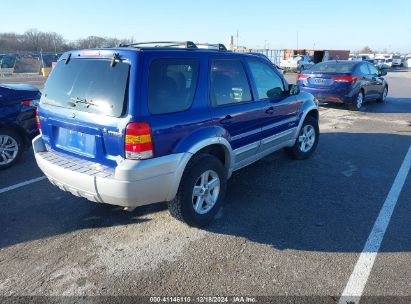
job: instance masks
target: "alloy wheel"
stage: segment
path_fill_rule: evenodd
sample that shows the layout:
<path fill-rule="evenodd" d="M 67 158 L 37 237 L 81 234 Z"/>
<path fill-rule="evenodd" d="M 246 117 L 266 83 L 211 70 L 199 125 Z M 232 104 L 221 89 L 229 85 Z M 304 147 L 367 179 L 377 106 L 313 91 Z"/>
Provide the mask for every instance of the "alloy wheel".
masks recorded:
<path fill-rule="evenodd" d="M 301 151 L 305 153 L 311 150 L 315 142 L 315 136 L 316 136 L 314 127 L 311 125 L 306 125 L 301 129 L 300 134 L 298 139 L 299 143 L 299 147 Z"/>
<path fill-rule="evenodd" d="M 200 214 L 204 214 L 208 212 L 213 208 L 217 201 L 220 193 L 220 180 L 218 174 L 212 170 L 206 171 L 198 177 L 193 189 L 192 195 L 192 199 L 193 207 L 196 213 Z"/>
<path fill-rule="evenodd" d="M 361 108 L 363 104 L 363 94 L 364 93 L 360 92 L 357 97 L 356 101 L 356 105 L 357 109 L 361 109 Z"/>
<path fill-rule="evenodd" d="M 388 90 L 387 87 L 385 87 L 383 93 L 382 97 L 382 101 L 385 102 L 386 99 L 388 94 Z"/>
<path fill-rule="evenodd" d="M 17 141 L 12 137 L 7 135 L 0 135 L 0 165 L 5 165 L 11 163 L 17 156 L 19 149 Z"/>

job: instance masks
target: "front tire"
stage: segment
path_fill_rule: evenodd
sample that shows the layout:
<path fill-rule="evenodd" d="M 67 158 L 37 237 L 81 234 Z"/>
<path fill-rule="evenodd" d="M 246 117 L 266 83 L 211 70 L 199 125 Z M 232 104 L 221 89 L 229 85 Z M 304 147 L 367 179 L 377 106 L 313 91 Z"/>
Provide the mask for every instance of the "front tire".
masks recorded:
<path fill-rule="evenodd" d="M 386 100 L 388 93 L 388 88 L 389 87 L 385 86 L 380 98 L 379 97 L 376 101 L 379 103 L 384 103 Z"/>
<path fill-rule="evenodd" d="M 2 129 L 0 132 L 0 170 L 8 168 L 14 165 L 20 158 L 23 151 L 23 140 L 19 134 L 11 130 L 6 129 Z"/>
<path fill-rule="evenodd" d="M 299 160 L 307 159 L 311 157 L 314 153 L 318 145 L 319 139 L 319 129 L 318 120 L 311 116 L 307 116 L 304 121 L 299 134 L 294 145 L 289 148 L 285 148 L 286 153 L 294 159 Z"/>
<path fill-rule="evenodd" d="M 203 227 L 211 223 L 221 206 L 225 195 L 227 184 L 227 171 L 219 159 L 209 154 L 201 154 L 193 156 L 186 168 L 182 178 L 180 184 L 176 197 L 168 204 L 170 214 L 177 219 L 193 227 Z"/>

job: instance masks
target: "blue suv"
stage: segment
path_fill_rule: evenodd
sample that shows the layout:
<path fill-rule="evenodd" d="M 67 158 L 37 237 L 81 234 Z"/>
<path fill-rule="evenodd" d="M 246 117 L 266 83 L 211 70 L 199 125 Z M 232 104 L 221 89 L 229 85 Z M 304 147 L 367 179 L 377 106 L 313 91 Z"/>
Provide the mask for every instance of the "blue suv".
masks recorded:
<path fill-rule="evenodd" d="M 39 166 L 53 184 L 66 191 L 95 202 L 112 204 L 131 208 L 157 202 L 168 201 L 170 214 L 192 226 L 202 227 L 211 222 L 223 202 L 228 179 L 234 171 L 246 166 L 283 147 L 295 159 L 309 158 L 316 149 L 319 138 L 317 100 L 310 93 L 300 93 L 297 86 L 289 85 L 272 64 L 260 56 L 230 52 L 222 45 L 197 45 L 192 42 L 155 42 L 121 45 L 117 48 L 73 51 L 63 54 L 46 82 L 38 113 L 42 133 L 33 140 L 35 156 Z"/>

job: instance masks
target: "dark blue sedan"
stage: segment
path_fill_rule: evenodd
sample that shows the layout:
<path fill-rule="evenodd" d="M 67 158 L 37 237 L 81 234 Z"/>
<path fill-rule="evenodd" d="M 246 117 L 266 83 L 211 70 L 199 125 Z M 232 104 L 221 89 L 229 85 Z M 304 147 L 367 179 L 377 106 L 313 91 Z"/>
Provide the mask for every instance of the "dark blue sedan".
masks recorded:
<path fill-rule="evenodd" d="M 9 167 L 16 163 L 24 150 L 30 146 L 32 138 L 38 134 L 38 130 L 36 120 L 36 106 L 41 96 L 41 94 L 38 89 L 32 86 L 20 84 L 0 84 L 0 169 L 4 169 Z"/>
<path fill-rule="evenodd" d="M 350 109 L 356 111 L 360 110 L 365 101 L 375 100 L 379 102 L 384 102 L 388 93 L 388 82 L 383 77 L 388 73 L 379 70 L 367 61 L 330 61 L 317 64 L 298 75 L 297 84 L 301 90 L 313 94 L 319 101 L 324 103 L 328 102 L 341 103 L 347 104 Z"/>

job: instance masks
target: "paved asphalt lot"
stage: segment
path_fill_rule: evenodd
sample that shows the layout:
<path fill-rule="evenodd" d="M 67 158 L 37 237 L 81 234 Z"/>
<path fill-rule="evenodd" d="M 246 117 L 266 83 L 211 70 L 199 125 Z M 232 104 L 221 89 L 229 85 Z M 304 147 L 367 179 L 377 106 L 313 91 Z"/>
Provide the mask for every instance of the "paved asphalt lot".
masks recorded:
<path fill-rule="evenodd" d="M 411 72 L 391 72 L 387 78 L 391 87 L 387 104 L 367 104 L 362 112 L 350 112 L 339 106 L 325 106 L 321 108 L 321 137 L 316 156 L 306 161 L 289 160 L 283 152 L 279 152 L 235 173 L 229 183 L 226 203 L 214 224 L 204 230 L 190 228 L 174 220 L 169 216 L 164 203 L 138 208 L 132 212 L 125 212 L 114 206 L 96 204 L 61 191 L 44 180 L 0 194 L 0 295 L 113 295 L 182 296 L 186 295 L 321 296 L 329 303 L 336 303 L 347 284 L 411 143 Z M 411 302 L 411 176 L 406 180 L 364 290 L 362 303 L 375 302 L 369 296 L 408 296 L 406 303 Z M 0 190 L 42 175 L 29 150 L 18 165 L 0 173 Z M 291 82 L 296 74 L 287 75 Z"/>

